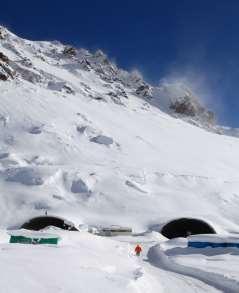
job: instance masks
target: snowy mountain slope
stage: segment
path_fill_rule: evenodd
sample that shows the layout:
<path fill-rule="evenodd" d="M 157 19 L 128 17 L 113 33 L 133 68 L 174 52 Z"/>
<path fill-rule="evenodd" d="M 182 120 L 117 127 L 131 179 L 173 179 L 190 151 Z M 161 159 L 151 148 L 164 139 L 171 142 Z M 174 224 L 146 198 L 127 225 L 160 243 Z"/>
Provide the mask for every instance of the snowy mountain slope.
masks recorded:
<path fill-rule="evenodd" d="M 63 292 L 67 293 L 84 292 L 145 292 L 149 293 L 164 292 L 218 292 L 229 289 L 237 291 L 238 272 L 236 265 L 238 253 L 233 250 L 215 252 L 215 257 L 211 257 L 209 250 L 196 252 L 186 248 L 186 240 L 166 240 L 162 235 L 156 232 L 149 232 L 126 237 L 108 239 L 83 232 L 68 232 L 50 228 L 50 232 L 59 234 L 62 238 L 59 247 L 15 245 L 7 244 L 9 238 L 6 233 L 6 228 L 17 228 L 30 218 L 44 214 L 47 209 L 49 215 L 56 215 L 71 220 L 76 224 L 94 225 L 113 224 L 131 226 L 134 232 L 157 229 L 170 220 L 179 217 L 191 217 L 206 220 L 218 232 L 238 232 L 239 183 L 238 138 L 214 133 L 236 131 L 214 125 L 208 110 L 201 106 L 189 90 L 178 85 L 162 85 L 157 88 L 148 85 L 137 72 L 129 73 L 118 68 L 100 51 L 93 53 L 83 49 L 77 49 L 55 42 L 35 42 L 21 39 L 2 27 L 0 33 L 0 211 L 1 215 L 0 228 L 0 268 L 3 292 Z M 143 257 L 138 259 L 132 255 L 134 247 L 138 242 L 143 246 Z M 157 254 L 152 262 L 150 254 L 157 243 Z M 201 278 L 187 272 L 196 269 L 197 273 L 203 271 Z M 163 259 L 170 259 L 164 263 L 161 252 L 165 252 Z M 216 274 L 211 278 L 210 273 L 215 270 Z M 227 277 L 227 284 L 222 284 Z"/>
<path fill-rule="evenodd" d="M 101 51 L 92 54 L 85 50 L 75 50 L 56 42 L 34 42 L 21 39 L 4 29 L 4 36 L 0 43 L 0 50 L 9 60 L 8 65 L 15 74 L 0 82 L 1 94 L 0 104 L 1 130 L 0 134 L 1 144 L 0 162 L 1 166 L 1 201 L 2 227 L 18 226 L 30 217 L 48 212 L 70 218 L 77 223 L 96 224 L 116 224 L 129 225 L 138 230 L 144 230 L 156 224 L 161 224 L 174 217 L 189 216 L 207 219 L 218 230 L 237 230 L 237 216 L 239 179 L 237 172 L 239 164 L 236 159 L 238 154 L 238 139 L 209 132 L 168 115 L 153 105 L 149 98 L 143 98 L 135 93 L 139 86 L 147 86 L 137 73 L 130 74 L 119 69 L 109 61 Z"/>

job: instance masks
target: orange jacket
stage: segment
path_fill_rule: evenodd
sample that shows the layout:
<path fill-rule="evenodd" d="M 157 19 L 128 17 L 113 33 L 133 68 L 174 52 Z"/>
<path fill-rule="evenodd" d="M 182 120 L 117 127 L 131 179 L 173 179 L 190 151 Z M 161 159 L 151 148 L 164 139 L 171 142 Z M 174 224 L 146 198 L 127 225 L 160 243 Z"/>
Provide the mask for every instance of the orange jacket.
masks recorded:
<path fill-rule="evenodd" d="M 135 252 L 138 253 L 139 253 L 143 250 L 142 249 L 140 245 L 137 245 L 135 248 Z"/>

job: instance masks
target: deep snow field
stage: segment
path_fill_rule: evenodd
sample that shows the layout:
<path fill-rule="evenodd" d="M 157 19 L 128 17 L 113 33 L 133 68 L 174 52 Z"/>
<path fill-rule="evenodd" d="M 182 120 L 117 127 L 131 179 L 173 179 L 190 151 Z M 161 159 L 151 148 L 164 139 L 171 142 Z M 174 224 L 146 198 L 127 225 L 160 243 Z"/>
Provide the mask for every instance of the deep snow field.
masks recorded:
<path fill-rule="evenodd" d="M 61 239 L 59 246 L 49 245 L 39 245 L 7 244 L 8 237 L 5 231 L 1 231 L 0 245 L 1 259 L 0 266 L 2 287 L 6 293 L 31 292 L 65 292 L 69 293 L 80 292 L 133 292 L 147 292 L 151 293 L 160 292 L 238 292 L 239 288 L 238 275 L 238 249 L 193 249 L 186 248 L 186 239 L 181 239 L 165 241 L 157 232 L 148 233 L 138 236 L 126 236 L 107 238 L 93 235 L 86 232 L 69 232 L 54 228 L 50 228 L 46 231 L 59 235 Z M 137 242 L 143 246 L 143 254 L 139 257 L 134 256 L 134 248 Z"/>
<path fill-rule="evenodd" d="M 153 228 L 158 231 L 167 222 L 175 218 L 190 217 L 201 219 L 207 222 L 220 234 L 239 233 L 239 221 L 239 138 L 216 134 L 173 117 L 146 99 L 136 95 L 134 85 L 127 86 L 117 81 L 107 82 L 94 70 L 84 70 L 75 57 L 63 57 L 59 54 L 65 47 L 57 42 L 34 42 L 21 39 L 6 30 L 6 36 L 0 42 L 0 50 L 12 61 L 8 64 L 16 71 L 16 76 L 0 83 L 0 229 L 0 256 L 1 292 L 7 293 L 38 292 L 90 293 L 109 292 L 174 292 L 239 292 L 239 271 L 237 267 L 238 255 L 237 249 L 223 250 L 199 250 L 187 249 L 184 241 L 169 241 L 157 232 L 150 232 Z M 44 214 L 47 209 L 49 214 L 65 218 L 79 225 L 110 225 L 115 224 L 132 227 L 135 234 L 143 232 L 142 236 L 104 238 L 84 232 L 69 232 L 57 230 L 62 239 L 58 247 L 8 244 L 7 229 L 19 228 L 28 219 Z M 141 243 L 144 249 L 144 255 L 138 260 L 132 253 L 135 243 Z M 201 270 L 190 276 L 183 266 Z M 117 95 L 119 88 L 126 94 Z M 181 266 L 177 271 L 171 268 Z M 207 271 L 208 279 L 204 278 Z"/>

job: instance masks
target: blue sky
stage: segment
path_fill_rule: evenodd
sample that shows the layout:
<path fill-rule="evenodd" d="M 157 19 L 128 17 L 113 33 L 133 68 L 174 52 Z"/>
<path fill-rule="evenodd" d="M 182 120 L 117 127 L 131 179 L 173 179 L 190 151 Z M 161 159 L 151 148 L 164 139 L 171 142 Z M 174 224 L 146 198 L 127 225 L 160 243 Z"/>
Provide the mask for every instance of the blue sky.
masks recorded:
<path fill-rule="evenodd" d="M 216 111 L 220 122 L 227 125 L 239 127 L 239 101 L 238 97 L 239 83 L 239 0 L 163 0 L 148 0 L 142 1 L 131 0 L 73 1 L 50 0 L 34 1 L 13 1 L 2 1 L 0 9 L 0 23 L 19 35 L 26 38 L 42 40 L 57 40 L 94 50 L 100 48 L 116 61 L 118 65 L 126 69 L 138 68 L 149 82 L 156 84 L 164 77 L 170 78 L 174 80 L 181 79 L 187 80 L 194 89 L 211 108 Z"/>

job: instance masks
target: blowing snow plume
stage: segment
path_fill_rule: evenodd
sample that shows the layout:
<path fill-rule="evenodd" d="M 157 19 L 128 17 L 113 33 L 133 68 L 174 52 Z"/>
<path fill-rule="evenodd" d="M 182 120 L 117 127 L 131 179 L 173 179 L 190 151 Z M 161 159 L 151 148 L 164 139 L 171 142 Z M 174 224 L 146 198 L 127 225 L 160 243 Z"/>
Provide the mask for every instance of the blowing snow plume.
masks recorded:
<path fill-rule="evenodd" d="M 203 125 L 207 127 L 213 127 L 215 124 L 215 116 L 213 112 L 207 109 L 206 103 L 202 97 L 201 99 L 201 95 L 195 94 L 196 90 L 194 91 L 195 85 L 186 78 L 174 78 L 170 77 L 161 80 L 159 86 L 153 89 L 153 104 L 158 106 L 158 107 L 176 117 L 180 117 L 187 121 L 199 126 Z"/>

